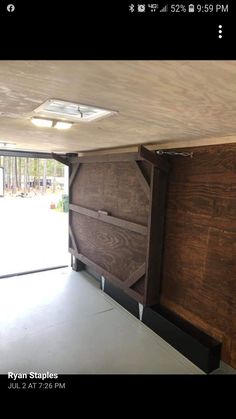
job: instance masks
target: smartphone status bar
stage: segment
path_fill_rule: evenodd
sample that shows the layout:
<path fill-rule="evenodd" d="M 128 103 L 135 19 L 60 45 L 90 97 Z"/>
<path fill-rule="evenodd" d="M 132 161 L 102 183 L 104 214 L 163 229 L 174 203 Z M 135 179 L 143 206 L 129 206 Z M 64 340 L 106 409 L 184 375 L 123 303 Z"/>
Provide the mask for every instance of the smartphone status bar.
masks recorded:
<path fill-rule="evenodd" d="M 179 3 L 173 4 L 168 4 L 146 3 L 142 3 L 138 4 L 130 3 L 128 6 L 128 11 L 132 14 L 138 13 L 141 14 L 149 13 L 154 14 L 160 13 L 183 14 L 193 13 L 202 14 L 206 13 L 211 14 L 226 14 L 230 12 L 230 4 L 187 4 L 189 5 Z"/>

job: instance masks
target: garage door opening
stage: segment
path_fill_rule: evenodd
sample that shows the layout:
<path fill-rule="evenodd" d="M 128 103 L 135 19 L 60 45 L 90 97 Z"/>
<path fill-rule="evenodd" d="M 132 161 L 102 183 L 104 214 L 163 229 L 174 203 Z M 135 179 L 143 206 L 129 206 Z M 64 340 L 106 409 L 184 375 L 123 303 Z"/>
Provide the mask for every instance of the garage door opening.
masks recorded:
<path fill-rule="evenodd" d="M 69 266 L 70 260 L 68 249 L 68 167 L 61 163 L 45 155 L 21 153 L 5 155 L 0 154 L 0 181 L 1 185 L 0 196 L 0 230 L 1 234 L 0 247 L 1 262 L 0 267 L 0 277 L 17 274 L 65 266 Z"/>

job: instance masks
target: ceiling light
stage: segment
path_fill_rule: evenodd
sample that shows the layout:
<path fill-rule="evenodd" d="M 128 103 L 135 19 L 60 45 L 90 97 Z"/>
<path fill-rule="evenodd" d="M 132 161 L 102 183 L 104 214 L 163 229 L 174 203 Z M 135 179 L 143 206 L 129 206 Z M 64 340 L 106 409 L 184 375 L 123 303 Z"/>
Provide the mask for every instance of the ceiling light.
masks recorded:
<path fill-rule="evenodd" d="M 57 99 L 49 99 L 33 111 L 43 117 L 52 117 L 52 119 L 56 119 L 65 120 L 73 122 L 88 122 L 108 116 L 112 115 L 117 113 L 117 111 L 109 110 L 101 108 L 83 104 L 70 102 Z"/>
<path fill-rule="evenodd" d="M 9 148 L 15 148 L 13 147 L 17 144 L 15 143 L 10 143 L 2 141 L 0 141 L 0 147 Z"/>
<path fill-rule="evenodd" d="M 39 127 L 52 127 L 53 123 L 53 121 L 52 120 L 37 118 L 32 118 L 31 121 L 33 124 Z"/>
<path fill-rule="evenodd" d="M 67 122 L 63 122 L 57 121 L 54 125 L 55 128 L 60 129 L 65 129 L 63 130 L 71 128 L 72 124 L 73 123 Z"/>

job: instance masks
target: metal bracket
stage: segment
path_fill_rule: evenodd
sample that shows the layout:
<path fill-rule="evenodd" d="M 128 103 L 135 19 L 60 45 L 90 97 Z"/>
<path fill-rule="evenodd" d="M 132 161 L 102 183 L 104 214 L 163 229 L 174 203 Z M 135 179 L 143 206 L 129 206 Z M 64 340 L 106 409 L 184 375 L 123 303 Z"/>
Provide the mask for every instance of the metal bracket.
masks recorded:
<path fill-rule="evenodd" d="M 102 291 L 104 291 L 105 285 L 105 277 L 101 276 L 101 287 Z"/>
<path fill-rule="evenodd" d="M 143 308 L 144 308 L 142 304 L 140 303 L 138 303 L 139 309 L 139 320 L 142 321 L 143 313 Z"/>
<path fill-rule="evenodd" d="M 170 151 L 158 150 L 157 149 L 156 154 L 161 155 L 179 156 L 186 157 L 191 157 L 192 159 L 193 155 L 193 152 L 182 152 Z"/>

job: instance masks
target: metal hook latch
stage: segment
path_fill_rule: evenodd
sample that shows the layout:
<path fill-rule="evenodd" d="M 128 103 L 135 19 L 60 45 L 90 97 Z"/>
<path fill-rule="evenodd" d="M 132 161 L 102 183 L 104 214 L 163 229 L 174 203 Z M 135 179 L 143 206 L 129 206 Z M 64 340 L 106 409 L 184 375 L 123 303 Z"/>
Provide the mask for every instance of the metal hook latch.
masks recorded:
<path fill-rule="evenodd" d="M 186 157 L 191 157 L 192 159 L 193 155 L 193 152 L 182 152 L 170 151 L 158 150 L 157 149 L 156 154 L 161 155 L 179 156 Z"/>

